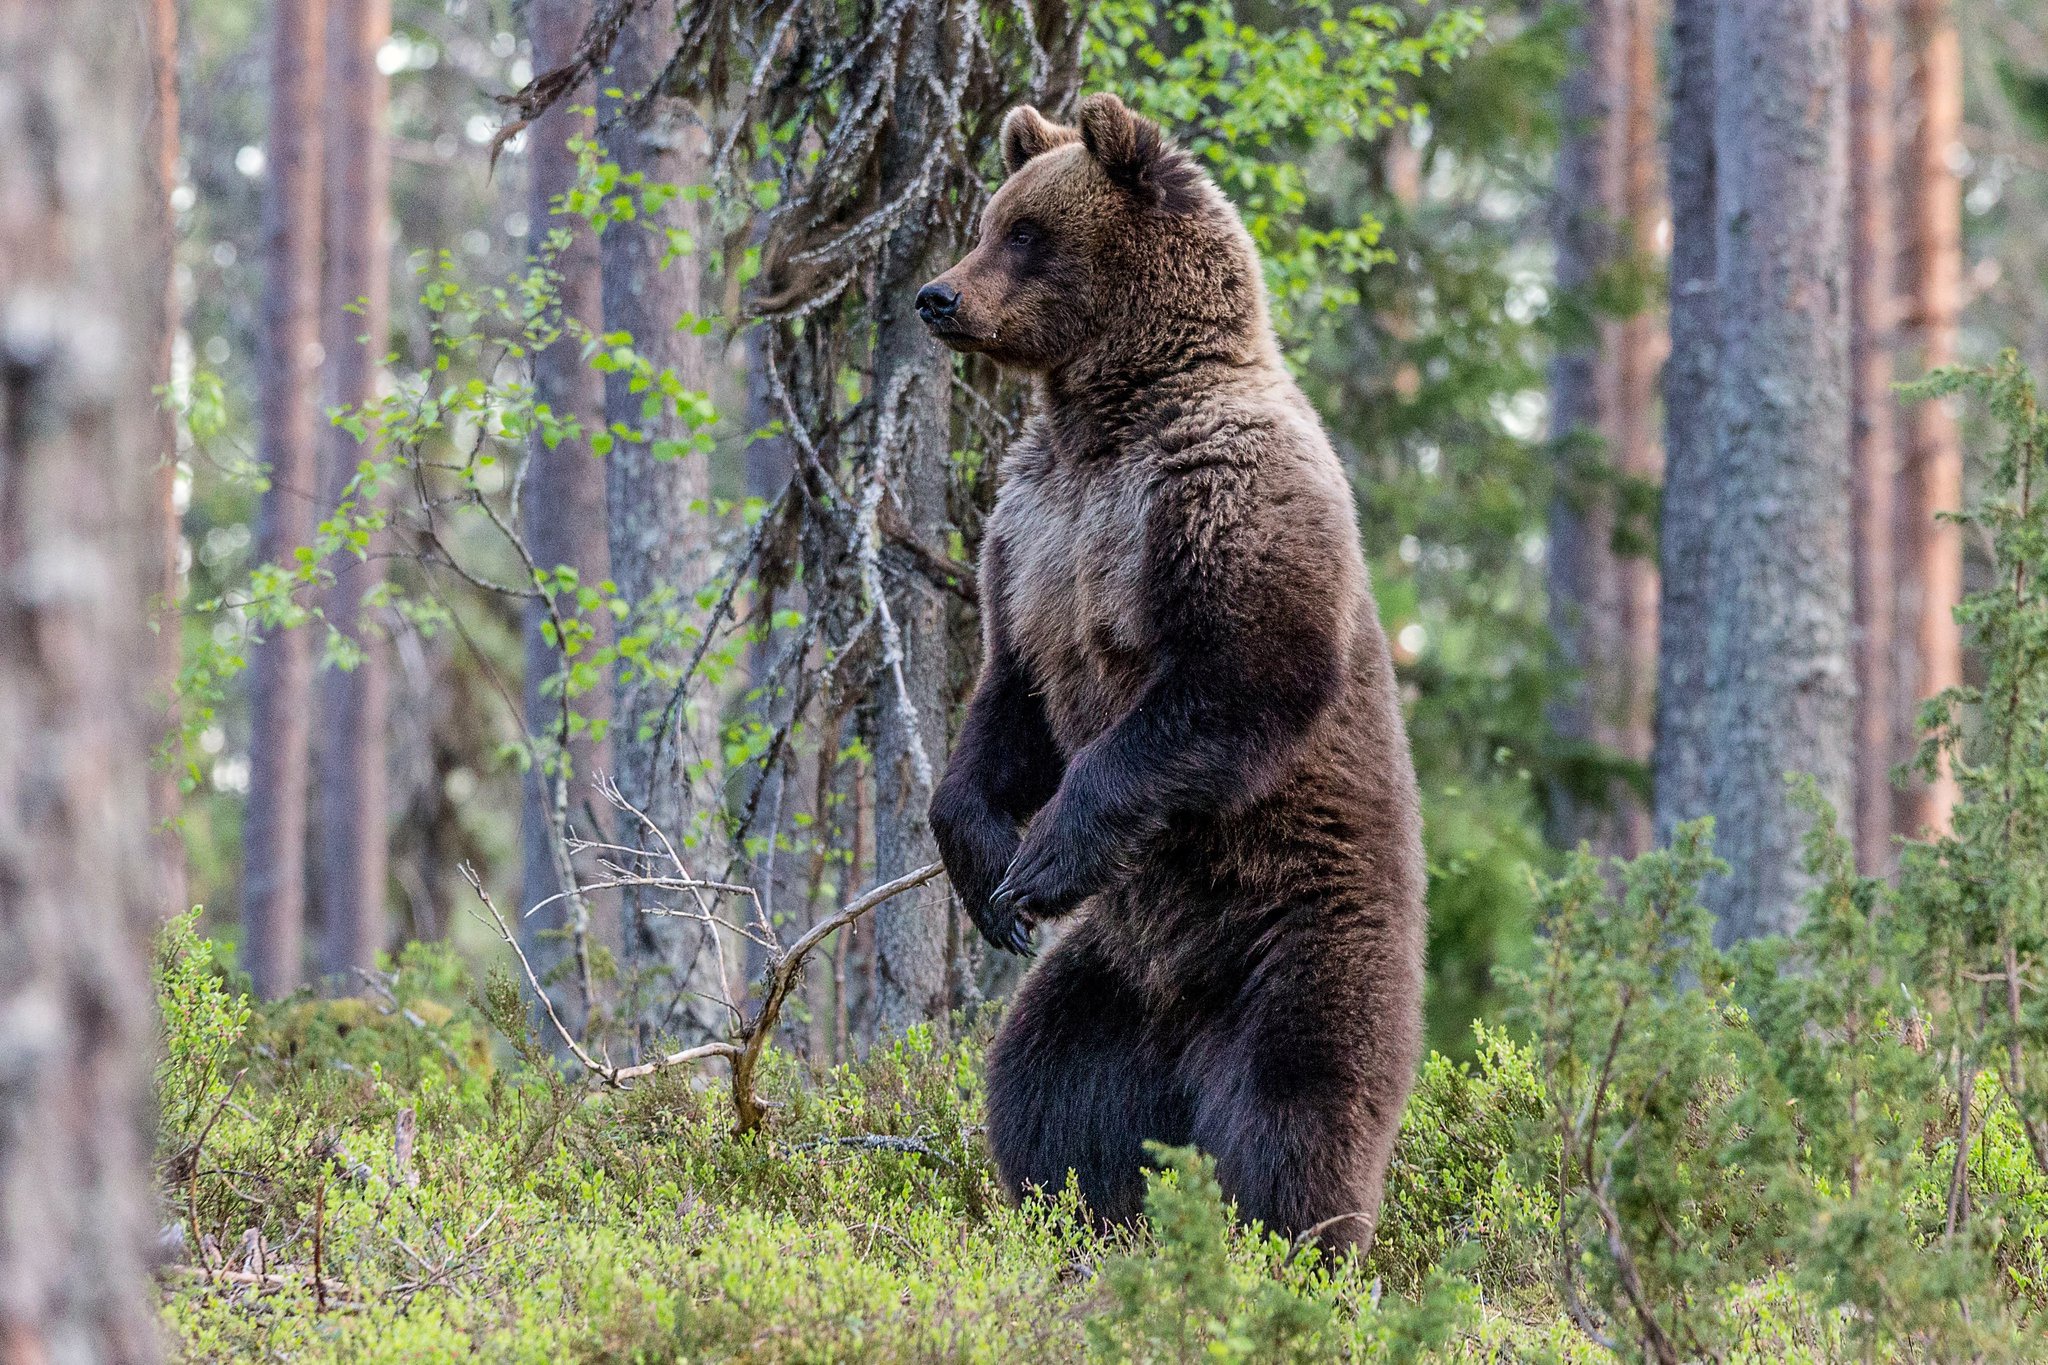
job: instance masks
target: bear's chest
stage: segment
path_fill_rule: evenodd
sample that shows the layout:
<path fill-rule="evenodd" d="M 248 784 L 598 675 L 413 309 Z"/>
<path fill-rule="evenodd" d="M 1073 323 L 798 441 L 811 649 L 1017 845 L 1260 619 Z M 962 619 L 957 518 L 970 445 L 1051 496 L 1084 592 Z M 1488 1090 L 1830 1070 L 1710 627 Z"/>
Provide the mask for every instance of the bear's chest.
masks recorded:
<path fill-rule="evenodd" d="M 1003 489 L 992 530 L 1001 538 L 1004 572 L 1000 588 L 1005 626 L 1043 699 L 1056 739 L 1069 754 L 1128 711 L 1145 680 L 1144 660 L 1150 655 L 1150 627 L 1144 571 L 1149 476 L 1136 462 L 1117 461 L 1081 470 L 1041 466 L 1020 471 Z"/>

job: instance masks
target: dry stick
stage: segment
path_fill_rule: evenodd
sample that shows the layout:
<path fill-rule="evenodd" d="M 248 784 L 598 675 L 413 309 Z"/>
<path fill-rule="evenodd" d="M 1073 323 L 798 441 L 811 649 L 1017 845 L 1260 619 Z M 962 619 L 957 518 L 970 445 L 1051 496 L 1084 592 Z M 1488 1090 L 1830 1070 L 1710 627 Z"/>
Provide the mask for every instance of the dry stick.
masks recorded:
<path fill-rule="evenodd" d="M 327 1302 L 323 1270 L 324 1246 L 324 1213 L 326 1182 L 324 1175 L 316 1188 L 314 1217 L 313 1264 L 312 1270 L 317 1312 L 324 1313 L 327 1308 Z"/>
<path fill-rule="evenodd" d="M 857 921 L 888 900 L 930 882 L 944 870 L 941 864 L 932 863 L 873 888 L 811 928 L 786 950 L 772 955 L 761 1005 L 754 1018 L 737 1029 L 738 1041 L 714 1041 L 633 1066 L 619 1067 L 598 1062 L 572 1037 L 556 1013 L 521 946 L 473 867 L 465 862 L 460 870 L 489 914 L 501 939 L 512 949 L 555 1030 L 578 1061 L 604 1085 L 614 1088 L 676 1066 L 722 1057 L 732 1064 L 732 1092 L 739 1133 L 755 1131 L 765 1116 L 767 1107 L 753 1090 L 753 1080 L 761 1054 L 772 1037 L 778 1016 L 809 955 L 831 934 Z"/>
<path fill-rule="evenodd" d="M 1943 1243 L 1951 1242 L 1967 1212 L 1968 1190 L 1968 1163 L 1973 1097 L 1974 1068 L 1970 1067 L 1965 1050 L 1957 1046 L 1957 1087 L 1960 1111 L 1957 1148 L 1952 1170 Z"/>

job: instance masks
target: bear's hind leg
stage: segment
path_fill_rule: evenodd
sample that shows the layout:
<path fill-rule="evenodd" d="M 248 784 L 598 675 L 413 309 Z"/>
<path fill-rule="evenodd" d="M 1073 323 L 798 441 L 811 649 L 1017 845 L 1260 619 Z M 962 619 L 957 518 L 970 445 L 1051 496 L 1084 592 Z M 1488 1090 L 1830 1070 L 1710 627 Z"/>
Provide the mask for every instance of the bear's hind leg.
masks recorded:
<path fill-rule="evenodd" d="M 1237 1204 L 1238 1216 L 1290 1237 L 1311 1234 L 1330 1251 L 1369 1247 L 1378 1217 L 1385 1173 L 1410 1083 L 1412 1064 L 1382 1040 L 1358 1036 L 1270 996 L 1250 1001 L 1189 1053 L 1190 1075 L 1199 1090 L 1193 1132 L 1195 1145 L 1215 1159 L 1222 1191 Z"/>
<path fill-rule="evenodd" d="M 1190 1141 L 1191 1105 L 1172 1060 L 1162 1054 L 1139 1002 L 1088 943 L 1083 928 L 1055 947 L 1020 987 L 991 1050 L 988 1067 L 989 1138 L 1004 1185 L 1014 1198 L 1035 1187 L 1051 1194 L 1064 1188 L 1071 1169 L 1093 1216 L 1105 1224 L 1127 1223 L 1142 1212 L 1146 1140 L 1182 1145 Z"/>

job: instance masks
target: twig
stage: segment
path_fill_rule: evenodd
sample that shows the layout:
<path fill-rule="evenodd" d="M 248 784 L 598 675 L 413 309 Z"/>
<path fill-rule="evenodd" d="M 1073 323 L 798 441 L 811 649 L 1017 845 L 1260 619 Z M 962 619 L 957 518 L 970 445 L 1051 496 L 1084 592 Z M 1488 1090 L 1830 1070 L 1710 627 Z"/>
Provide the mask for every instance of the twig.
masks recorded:
<path fill-rule="evenodd" d="M 811 953 L 835 932 L 856 922 L 884 902 L 933 880 L 944 870 L 941 864 L 932 863 L 873 888 L 812 927 L 784 951 L 771 950 L 761 1005 L 751 1020 L 738 1025 L 732 1038 L 709 1042 L 624 1068 L 596 1060 L 566 1029 L 513 931 L 471 865 L 464 863 L 460 870 L 486 911 L 500 938 L 511 948 L 554 1029 L 579 1063 L 605 1087 L 616 1088 L 666 1070 L 719 1057 L 732 1063 L 731 1088 L 739 1133 L 757 1130 L 768 1110 L 753 1087 L 759 1059 L 773 1035 L 778 1016 Z"/>
<path fill-rule="evenodd" d="M 821 1138 L 796 1145 L 787 1149 L 791 1154 L 833 1147 L 846 1147 L 913 1154 L 925 1157 L 948 1169 L 958 1169 L 958 1162 L 931 1147 L 919 1138 L 877 1134 L 862 1134 Z"/>

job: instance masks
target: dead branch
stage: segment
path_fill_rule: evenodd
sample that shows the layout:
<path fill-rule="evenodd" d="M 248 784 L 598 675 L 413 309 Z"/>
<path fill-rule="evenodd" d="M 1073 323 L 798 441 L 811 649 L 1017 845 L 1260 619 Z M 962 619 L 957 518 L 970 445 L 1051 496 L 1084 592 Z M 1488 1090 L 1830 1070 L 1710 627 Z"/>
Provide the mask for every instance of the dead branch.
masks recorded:
<path fill-rule="evenodd" d="M 736 1025 L 728 1039 L 711 1041 L 631 1066 L 618 1066 L 596 1060 L 566 1028 L 512 929 L 472 866 L 464 864 L 461 869 L 502 941 L 511 948 L 553 1028 L 573 1056 L 602 1088 L 619 1089 L 659 1072 L 714 1059 L 723 1059 L 731 1064 L 731 1091 L 739 1134 L 758 1130 L 769 1108 L 756 1092 L 754 1081 L 760 1059 L 775 1030 L 782 1009 L 811 954 L 830 937 L 893 898 L 935 879 L 944 869 L 935 862 L 873 888 L 813 926 L 785 950 L 770 937 L 762 984 L 762 1001 L 752 1017 Z"/>

